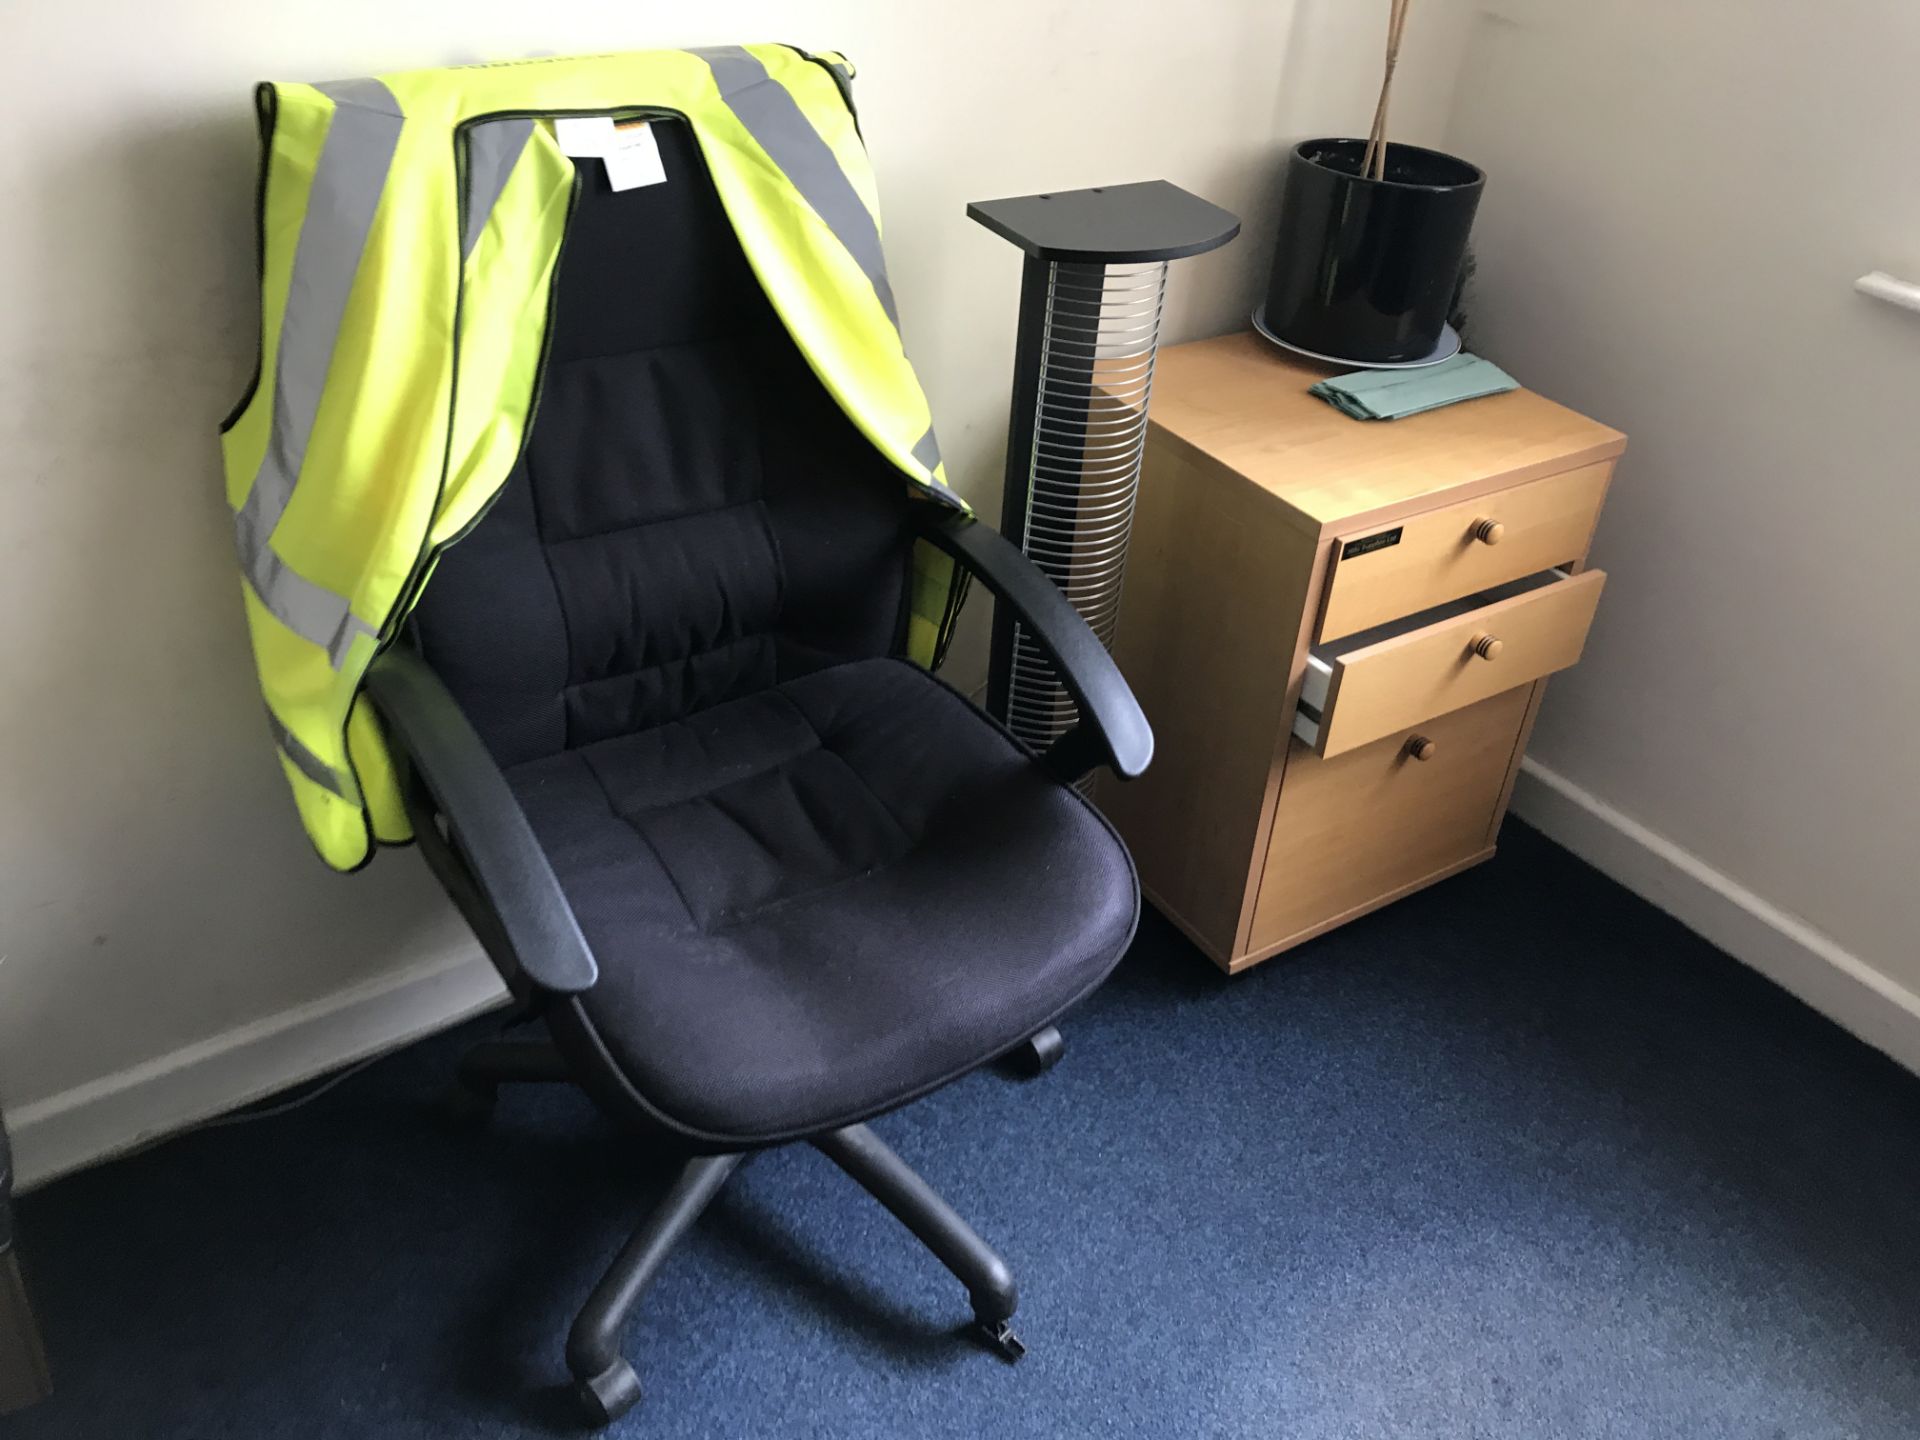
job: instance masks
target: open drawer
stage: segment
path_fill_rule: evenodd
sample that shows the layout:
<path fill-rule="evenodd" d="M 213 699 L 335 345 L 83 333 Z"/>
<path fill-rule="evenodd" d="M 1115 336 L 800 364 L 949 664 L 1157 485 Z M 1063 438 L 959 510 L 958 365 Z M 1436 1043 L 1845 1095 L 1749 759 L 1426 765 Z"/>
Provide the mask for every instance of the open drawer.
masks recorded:
<path fill-rule="evenodd" d="M 1585 466 L 1413 516 L 1390 526 L 1336 537 L 1326 599 L 1315 638 L 1326 642 L 1541 572 L 1585 554 L 1606 492 L 1612 461 Z"/>
<path fill-rule="evenodd" d="M 1461 708 L 1572 665 L 1578 660 L 1605 581 L 1605 572 L 1555 570 L 1531 576 L 1400 620 L 1312 647 L 1293 731 L 1323 756 L 1334 756 L 1430 718 Z"/>

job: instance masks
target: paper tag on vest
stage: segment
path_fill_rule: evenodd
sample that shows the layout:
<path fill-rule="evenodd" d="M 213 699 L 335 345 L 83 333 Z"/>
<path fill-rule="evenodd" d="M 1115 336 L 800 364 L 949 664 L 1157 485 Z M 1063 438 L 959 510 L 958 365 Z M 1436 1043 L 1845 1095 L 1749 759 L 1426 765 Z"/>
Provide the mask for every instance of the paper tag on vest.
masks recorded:
<path fill-rule="evenodd" d="M 635 119 L 614 123 L 612 143 L 602 156 L 610 187 L 614 191 L 623 191 L 665 182 L 666 177 L 657 142 L 647 121 Z"/>
<path fill-rule="evenodd" d="M 561 151 L 566 155 L 577 158 L 600 157 L 612 150 L 616 142 L 614 122 L 610 116 L 562 117 L 554 119 L 555 137 Z"/>

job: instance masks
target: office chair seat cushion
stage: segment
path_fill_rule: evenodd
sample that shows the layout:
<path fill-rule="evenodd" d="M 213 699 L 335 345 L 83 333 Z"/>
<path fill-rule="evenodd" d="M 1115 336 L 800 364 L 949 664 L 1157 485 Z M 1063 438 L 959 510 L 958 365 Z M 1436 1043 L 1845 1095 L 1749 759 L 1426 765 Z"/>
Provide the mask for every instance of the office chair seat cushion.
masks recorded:
<path fill-rule="evenodd" d="M 842 1125 L 905 1101 L 1017 1044 L 1099 984 L 1123 953 L 1138 915 L 1138 889 L 1128 854 L 1101 817 L 961 696 L 910 663 L 881 657 L 823 668 L 668 724 L 520 764 L 506 771 L 601 967 L 598 983 L 578 1001 L 586 1025 L 633 1092 L 670 1124 L 706 1137 L 750 1143 Z"/>

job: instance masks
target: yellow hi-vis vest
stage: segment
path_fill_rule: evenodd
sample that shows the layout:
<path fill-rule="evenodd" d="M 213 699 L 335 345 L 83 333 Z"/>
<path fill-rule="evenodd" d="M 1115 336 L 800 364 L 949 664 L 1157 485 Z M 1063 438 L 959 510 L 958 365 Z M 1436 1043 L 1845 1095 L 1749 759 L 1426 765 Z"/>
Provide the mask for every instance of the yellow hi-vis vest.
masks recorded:
<path fill-rule="evenodd" d="M 752 269 L 810 367 L 861 432 L 926 496 L 965 509 L 946 485 L 924 393 L 904 352 L 881 251 L 875 183 L 847 96 L 847 62 L 774 44 L 519 62 L 401 73 L 329 84 L 264 84 L 257 89 L 263 153 L 258 204 L 263 326 L 256 382 L 223 427 L 223 451 L 254 651 L 280 755 L 306 828 L 326 862 L 344 871 L 365 863 L 377 842 L 410 838 L 393 763 L 360 684 L 372 659 L 396 634 L 441 551 L 477 523 L 517 462 L 537 401 L 556 267 L 575 196 L 575 168 L 554 137 L 557 116 L 666 116 L 687 122 Z M 933 665 L 951 624 L 960 589 L 952 562 L 924 542 L 915 549 L 908 650 Z"/>

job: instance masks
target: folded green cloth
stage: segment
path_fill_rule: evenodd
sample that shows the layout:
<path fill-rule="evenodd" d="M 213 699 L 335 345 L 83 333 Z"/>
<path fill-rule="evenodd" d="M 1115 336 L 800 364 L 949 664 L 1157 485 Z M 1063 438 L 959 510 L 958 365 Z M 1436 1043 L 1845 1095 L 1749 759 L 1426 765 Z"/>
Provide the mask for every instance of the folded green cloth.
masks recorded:
<path fill-rule="evenodd" d="M 1354 419 L 1384 420 L 1403 417 L 1462 401 L 1516 389 L 1519 385 L 1510 375 L 1489 361 L 1463 352 L 1435 365 L 1415 369 L 1362 371 L 1330 378 L 1312 386 L 1309 393 L 1322 398 Z"/>

